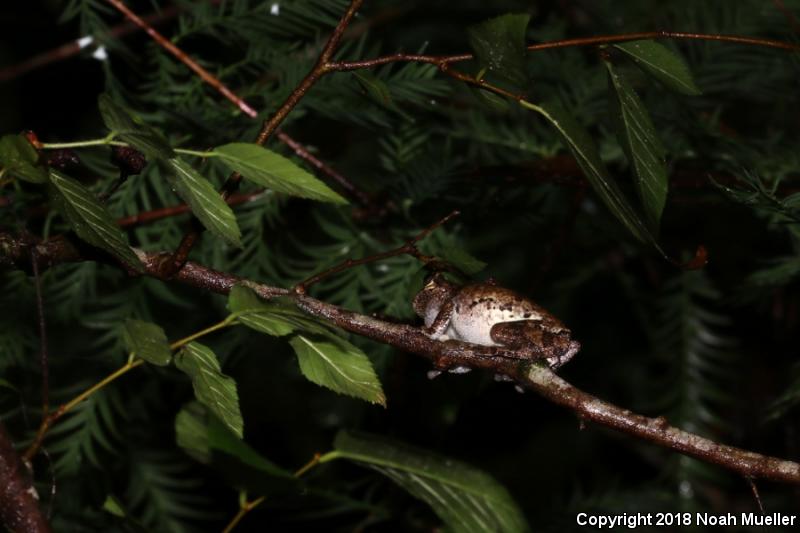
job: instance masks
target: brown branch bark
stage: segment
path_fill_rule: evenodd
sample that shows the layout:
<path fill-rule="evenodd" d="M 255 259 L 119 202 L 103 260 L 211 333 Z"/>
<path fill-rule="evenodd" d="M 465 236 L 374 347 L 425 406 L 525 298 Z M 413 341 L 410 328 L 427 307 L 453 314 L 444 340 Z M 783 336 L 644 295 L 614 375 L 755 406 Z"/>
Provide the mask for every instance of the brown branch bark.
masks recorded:
<path fill-rule="evenodd" d="M 728 469 L 748 478 L 758 478 L 800 484 L 800 464 L 793 462 L 718 443 L 672 426 L 662 417 L 646 417 L 606 402 L 571 385 L 548 368 L 519 359 L 516 353 L 505 348 L 474 345 L 455 341 L 442 342 L 431 339 L 419 328 L 404 324 L 391 323 L 343 309 L 299 293 L 254 282 L 188 261 L 171 279 L 201 289 L 225 294 L 236 284 L 244 284 L 266 299 L 282 296 L 292 297 L 298 307 L 310 315 L 326 320 L 350 332 L 424 357 L 441 369 L 463 366 L 491 371 L 509 377 L 519 385 L 534 391 L 552 402 L 572 410 L 584 420 L 588 420 L 664 447 Z M 44 265 L 85 260 L 84 254 L 70 241 L 64 237 L 56 238 L 35 245 L 0 231 L 0 266 L 24 266 L 30 257 L 29 246 L 36 246 L 39 257 Z M 168 254 L 137 252 L 145 266 L 145 274 L 163 280 L 160 264 Z M 110 258 L 109 264 L 120 266 Z"/>
<path fill-rule="evenodd" d="M 767 39 L 734 35 L 726 35 L 665 31 L 651 31 L 567 39 L 527 45 L 527 51 L 537 51 L 561 48 L 601 45 L 641 40 L 669 39 L 686 40 L 717 41 L 779 49 L 787 51 L 800 51 L 800 44 Z M 474 54 L 440 55 L 428 55 L 397 53 L 365 60 L 336 62 L 330 65 L 331 69 L 337 71 L 345 71 L 371 68 L 395 62 L 419 62 L 433 64 L 440 66 L 474 59 Z"/>
<path fill-rule="evenodd" d="M 39 506 L 38 498 L 32 484 L 29 473 L 13 446 L 4 425 L 0 422 L 0 521 L 10 532 L 29 533 L 46 533 L 52 531 Z"/>

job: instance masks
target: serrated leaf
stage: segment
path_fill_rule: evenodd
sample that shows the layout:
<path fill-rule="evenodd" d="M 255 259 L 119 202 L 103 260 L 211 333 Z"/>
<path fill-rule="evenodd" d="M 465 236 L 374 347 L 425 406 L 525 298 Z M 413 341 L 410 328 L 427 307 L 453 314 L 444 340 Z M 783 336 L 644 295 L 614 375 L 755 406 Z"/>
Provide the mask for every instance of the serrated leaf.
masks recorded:
<path fill-rule="evenodd" d="M 290 343 L 297 355 L 301 371 L 306 378 L 315 383 L 331 390 L 385 406 L 386 400 L 379 380 L 370 361 L 363 352 L 343 339 L 319 340 L 300 334 L 291 339 Z"/>
<path fill-rule="evenodd" d="M 8 172 L 25 181 L 33 183 L 43 183 L 47 182 L 47 171 L 38 165 L 39 155 L 35 149 L 25 137 L 24 135 L 6 135 L 0 138 L 0 167 L 5 168 Z"/>
<path fill-rule="evenodd" d="M 200 221 L 206 229 L 237 247 L 241 247 L 241 233 L 236 220 L 235 214 L 208 180 L 201 175 L 188 163 L 178 158 L 173 158 L 168 161 L 170 171 L 166 172 L 167 178 L 174 190 L 189 206 L 192 212 Z"/>
<path fill-rule="evenodd" d="M 51 200 L 58 210 L 63 214 L 78 237 L 92 245 L 107 251 L 131 267 L 139 271 L 143 270 L 143 265 L 128 244 L 126 235 L 116 224 L 115 220 L 107 210 L 96 198 L 94 194 L 77 181 L 52 169 L 49 173 L 50 185 L 49 189 Z"/>
<path fill-rule="evenodd" d="M 241 438 L 243 434 L 243 422 L 240 410 L 236 383 L 232 378 L 222 373 L 216 356 L 212 350 L 200 343 L 192 342 L 185 346 L 175 357 L 175 362 L 177 367 L 191 377 L 195 396 L 199 402 L 207 407 L 237 436 Z"/>
<path fill-rule="evenodd" d="M 629 161 L 634 169 L 636 189 L 640 197 L 651 229 L 657 231 L 667 196 L 668 180 L 665 162 L 665 150 L 645 107 L 623 74 L 616 69 L 610 62 L 606 62 L 612 87 L 614 91 L 613 99 L 616 116 L 620 125 L 617 135 Z"/>
<path fill-rule="evenodd" d="M 230 169 L 241 174 L 244 178 L 263 187 L 294 196 L 335 203 L 346 204 L 346 200 L 312 175 L 288 159 L 261 146 L 253 143 L 230 143 L 214 149 L 213 154 L 217 155 Z"/>
<path fill-rule="evenodd" d="M 324 335 L 333 335 L 326 327 L 302 312 L 292 305 L 276 301 L 267 302 L 260 299 L 253 291 L 242 285 L 236 285 L 231 289 L 228 299 L 228 308 L 237 318 L 239 322 L 257 331 L 275 336 L 283 336 L 298 330 Z"/>
<path fill-rule="evenodd" d="M 156 159 L 167 160 L 174 157 L 175 153 L 166 138 L 154 129 L 143 123 L 126 109 L 113 101 L 108 95 L 102 94 L 98 100 L 98 105 L 104 124 L 120 138 L 142 152 L 148 157 Z"/>
<path fill-rule="evenodd" d="M 162 328 L 155 324 L 134 319 L 127 319 L 124 324 L 123 339 L 129 352 L 131 352 L 137 357 L 155 365 L 164 366 L 170 364 L 172 357 L 172 350 L 170 349 L 168 340 Z"/>
<path fill-rule="evenodd" d="M 199 462 L 205 464 L 209 464 L 211 460 L 211 453 L 209 443 L 207 421 L 207 414 L 204 407 L 200 403 L 193 401 L 185 405 L 176 415 L 175 424 L 176 443 L 180 447 L 190 456 Z"/>
<path fill-rule="evenodd" d="M 682 58 L 665 46 L 651 40 L 641 40 L 617 44 L 613 46 L 632 58 L 636 64 L 649 74 L 663 83 L 672 90 L 687 95 L 698 95 L 702 93 L 696 85 L 688 67 Z"/>
<path fill-rule="evenodd" d="M 498 77 L 518 87 L 523 88 L 527 85 L 528 79 L 526 63 L 526 31 L 531 15 L 523 14 L 507 14 L 483 22 L 468 29 L 469 41 L 479 64 Z"/>
<path fill-rule="evenodd" d="M 414 496 L 427 503 L 452 531 L 465 533 L 482 532 L 513 533 L 529 531 L 529 527 L 522 513 L 506 489 L 489 475 L 471 466 L 442 456 L 370 435 L 339 432 L 334 442 L 335 456 L 345 458 L 376 470 L 392 480 Z"/>
<path fill-rule="evenodd" d="M 586 130 L 562 107 L 555 103 L 551 103 L 533 107 L 556 127 L 565 142 L 567 147 L 574 157 L 595 191 L 610 210 L 626 227 L 638 239 L 655 244 L 655 240 L 652 236 L 639 215 L 633 208 L 620 189 L 618 185 L 609 174 L 599 155 L 596 146 Z"/>
<path fill-rule="evenodd" d="M 296 493 L 300 481 L 290 472 L 285 470 L 266 458 L 233 433 L 215 416 L 195 400 L 185 405 L 178 414 L 175 421 L 176 439 L 177 443 L 186 453 L 200 462 L 216 468 L 237 488 L 251 490 L 262 495 L 277 493 Z"/>

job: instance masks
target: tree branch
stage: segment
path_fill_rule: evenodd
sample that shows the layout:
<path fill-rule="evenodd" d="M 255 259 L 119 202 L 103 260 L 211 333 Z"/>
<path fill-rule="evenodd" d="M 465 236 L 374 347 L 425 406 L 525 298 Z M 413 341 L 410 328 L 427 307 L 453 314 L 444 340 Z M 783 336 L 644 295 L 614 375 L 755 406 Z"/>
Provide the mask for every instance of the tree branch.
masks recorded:
<path fill-rule="evenodd" d="M 32 484 L 28 471 L 15 450 L 4 425 L 0 422 L 0 521 L 10 532 L 41 533 L 47 533 L 51 530 L 38 504 L 38 498 Z"/>
<path fill-rule="evenodd" d="M 572 410 L 582 418 L 733 471 L 743 476 L 800 484 L 800 464 L 721 444 L 672 426 L 662 417 L 651 418 L 636 414 L 602 400 L 571 385 L 548 368 L 519 358 L 518 354 L 503 347 L 482 346 L 454 341 L 441 342 L 431 339 L 419 328 L 404 324 L 391 323 L 340 308 L 305 295 L 251 281 L 188 261 L 171 279 L 198 288 L 224 294 L 237 284 L 244 284 L 266 299 L 288 295 L 305 313 L 328 321 L 350 332 L 426 358 L 440 369 L 462 366 L 487 370 L 509 377 L 519 385 L 534 391 L 552 402 Z M 66 237 L 55 238 L 38 244 L 33 244 L 0 231 L 0 266 L 25 266 L 30 259 L 29 246 L 35 246 L 42 266 L 86 260 L 84 254 Z M 138 252 L 148 276 L 163 279 L 159 264 L 170 254 Z M 108 258 L 109 264 L 120 266 L 113 259 Z"/>
<path fill-rule="evenodd" d="M 571 47 L 592 46 L 641 40 L 664 39 L 713 41 L 725 42 L 792 51 L 800 51 L 800 44 L 767 39 L 733 35 L 725 35 L 664 31 L 651 31 L 558 40 L 528 45 L 526 49 L 530 51 L 537 51 Z M 390 55 L 355 61 L 344 61 L 332 63 L 329 69 L 337 71 L 348 71 L 375 67 L 396 62 L 417 62 L 433 64 L 439 66 L 470 60 L 474 58 L 474 54 L 459 54 L 446 56 L 397 53 Z"/>

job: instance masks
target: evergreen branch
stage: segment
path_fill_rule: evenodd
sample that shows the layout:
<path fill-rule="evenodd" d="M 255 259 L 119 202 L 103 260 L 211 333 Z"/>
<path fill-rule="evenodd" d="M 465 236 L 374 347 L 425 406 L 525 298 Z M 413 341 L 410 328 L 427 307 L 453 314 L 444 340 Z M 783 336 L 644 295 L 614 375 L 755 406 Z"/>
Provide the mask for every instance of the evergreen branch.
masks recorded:
<path fill-rule="evenodd" d="M 523 359 L 518 353 L 505 347 L 475 345 L 458 341 L 441 342 L 431 338 L 420 328 L 404 324 L 391 323 L 347 310 L 290 290 L 262 284 L 187 261 L 171 279 L 201 289 L 224 294 L 237 284 L 244 284 L 265 299 L 288 295 L 305 313 L 328 321 L 354 334 L 424 357 L 441 369 L 463 366 L 486 370 L 509 377 L 520 386 L 533 390 L 550 401 L 574 411 L 583 420 L 588 420 L 698 459 L 730 470 L 748 478 L 762 478 L 800 485 L 800 463 L 781 459 L 722 444 L 672 426 L 662 417 L 652 418 L 637 414 L 604 401 L 575 387 L 556 375 L 551 369 Z M 88 260 L 71 242 L 61 236 L 35 245 L 45 265 Z M 29 259 L 28 247 L 32 244 L 5 232 L 0 234 L 0 265 L 23 266 Z M 145 275 L 164 280 L 161 265 L 166 254 L 138 251 Z M 106 257 L 108 264 L 119 267 L 116 261 Z"/>
<path fill-rule="evenodd" d="M 141 28 L 163 48 L 169 52 L 193 71 L 206 83 L 213 87 L 230 101 L 236 105 L 241 111 L 252 118 L 257 117 L 257 112 L 228 88 L 216 77 L 205 69 L 192 59 L 184 52 L 163 36 L 144 20 L 132 11 L 120 0 L 106 0 L 113 6 L 122 13 L 132 22 Z"/>
<path fill-rule="evenodd" d="M 26 467 L 15 450 L 4 425 L 0 422 L 0 522 L 10 531 L 23 531 L 31 533 L 46 533 L 52 531 L 42 511 L 39 507 L 37 497 Z"/>

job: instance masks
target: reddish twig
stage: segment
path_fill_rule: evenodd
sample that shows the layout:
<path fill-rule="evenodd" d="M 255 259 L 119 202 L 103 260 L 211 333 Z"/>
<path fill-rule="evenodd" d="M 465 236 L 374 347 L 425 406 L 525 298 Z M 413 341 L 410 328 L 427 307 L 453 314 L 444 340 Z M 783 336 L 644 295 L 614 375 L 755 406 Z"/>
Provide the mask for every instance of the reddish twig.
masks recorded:
<path fill-rule="evenodd" d="M 220 93 L 233 103 L 244 113 L 253 118 L 257 117 L 257 112 L 223 84 L 220 80 L 198 64 L 179 48 L 163 36 L 143 19 L 138 16 L 132 11 L 120 0 L 106 0 L 113 6 L 127 17 L 130 21 L 138 26 L 147 33 L 163 48 L 169 52 L 193 71 L 205 82 L 213 87 Z"/>
<path fill-rule="evenodd" d="M 0 422 L 0 523 L 9 531 L 32 533 L 47 533 L 51 530 L 39 506 L 37 497 L 28 470 L 15 450 L 4 425 Z"/>
<path fill-rule="evenodd" d="M 792 28 L 795 33 L 800 34 L 800 24 L 795 16 L 786 6 L 782 0 L 773 0 L 773 2 L 776 7 L 788 21 Z"/>
<path fill-rule="evenodd" d="M 187 213 L 191 211 L 190 207 L 186 204 L 180 204 L 178 205 L 146 211 L 129 216 L 117 219 L 116 223 L 121 227 L 126 228 L 146 224 L 167 218 Z M 264 189 L 253 192 L 233 195 L 225 200 L 229 206 L 234 206 L 253 201 L 265 194 Z"/>
<path fill-rule="evenodd" d="M 730 35 L 723 35 L 683 32 L 663 31 L 652 31 L 558 40 L 549 42 L 527 45 L 527 51 L 538 51 L 562 48 L 601 45 L 639 40 L 664 39 L 717 41 L 780 49 L 788 51 L 800 51 L 800 45 L 776 40 Z M 341 71 L 348 71 L 374 67 L 397 62 L 419 62 L 433 64 L 441 67 L 447 64 L 466 61 L 474 58 L 474 54 L 462 54 L 442 56 L 398 53 L 365 60 L 336 62 L 330 65 L 330 70 Z"/>
<path fill-rule="evenodd" d="M 308 151 L 302 144 L 291 137 L 283 131 L 279 131 L 276 135 L 278 139 L 292 149 L 297 156 L 305 160 L 318 170 L 332 179 L 342 187 L 349 195 L 360 203 L 366 206 L 370 204 L 371 199 L 365 192 L 354 186 L 352 182 Z"/>
<path fill-rule="evenodd" d="M 325 278 L 357 266 L 374 262 L 401 255 L 410 255 L 416 258 L 425 264 L 429 263 L 435 259 L 421 253 L 417 247 L 417 243 L 426 237 L 434 230 L 461 213 L 456 210 L 422 231 L 399 247 L 394 249 L 369 256 L 359 259 L 348 259 L 299 283 L 294 287 L 293 291 L 299 294 L 304 294 L 308 288 Z"/>
<path fill-rule="evenodd" d="M 464 366 L 481 369 L 508 376 L 519 385 L 531 389 L 550 401 L 573 411 L 582 418 L 735 472 L 746 478 L 760 478 L 800 485 L 800 464 L 718 443 L 672 426 L 662 417 L 651 418 L 637 414 L 604 401 L 573 386 L 545 367 L 513 359 L 514 352 L 503 347 L 475 345 L 456 341 L 440 342 L 429 337 L 419 328 L 404 324 L 391 323 L 349 311 L 305 295 L 251 281 L 188 261 L 174 277 L 176 281 L 205 290 L 224 294 L 237 284 L 244 284 L 266 299 L 289 295 L 305 313 L 328 321 L 352 333 L 422 356 L 440 367 Z M 55 238 L 36 245 L 39 256 L 45 265 L 86 260 L 80 251 L 65 238 Z M 0 231 L 0 264 L 20 266 L 30 259 L 28 248 L 33 244 Z M 146 275 L 162 279 L 160 267 L 165 254 L 138 252 Z M 109 264 L 120 267 L 114 260 L 108 259 Z"/>

